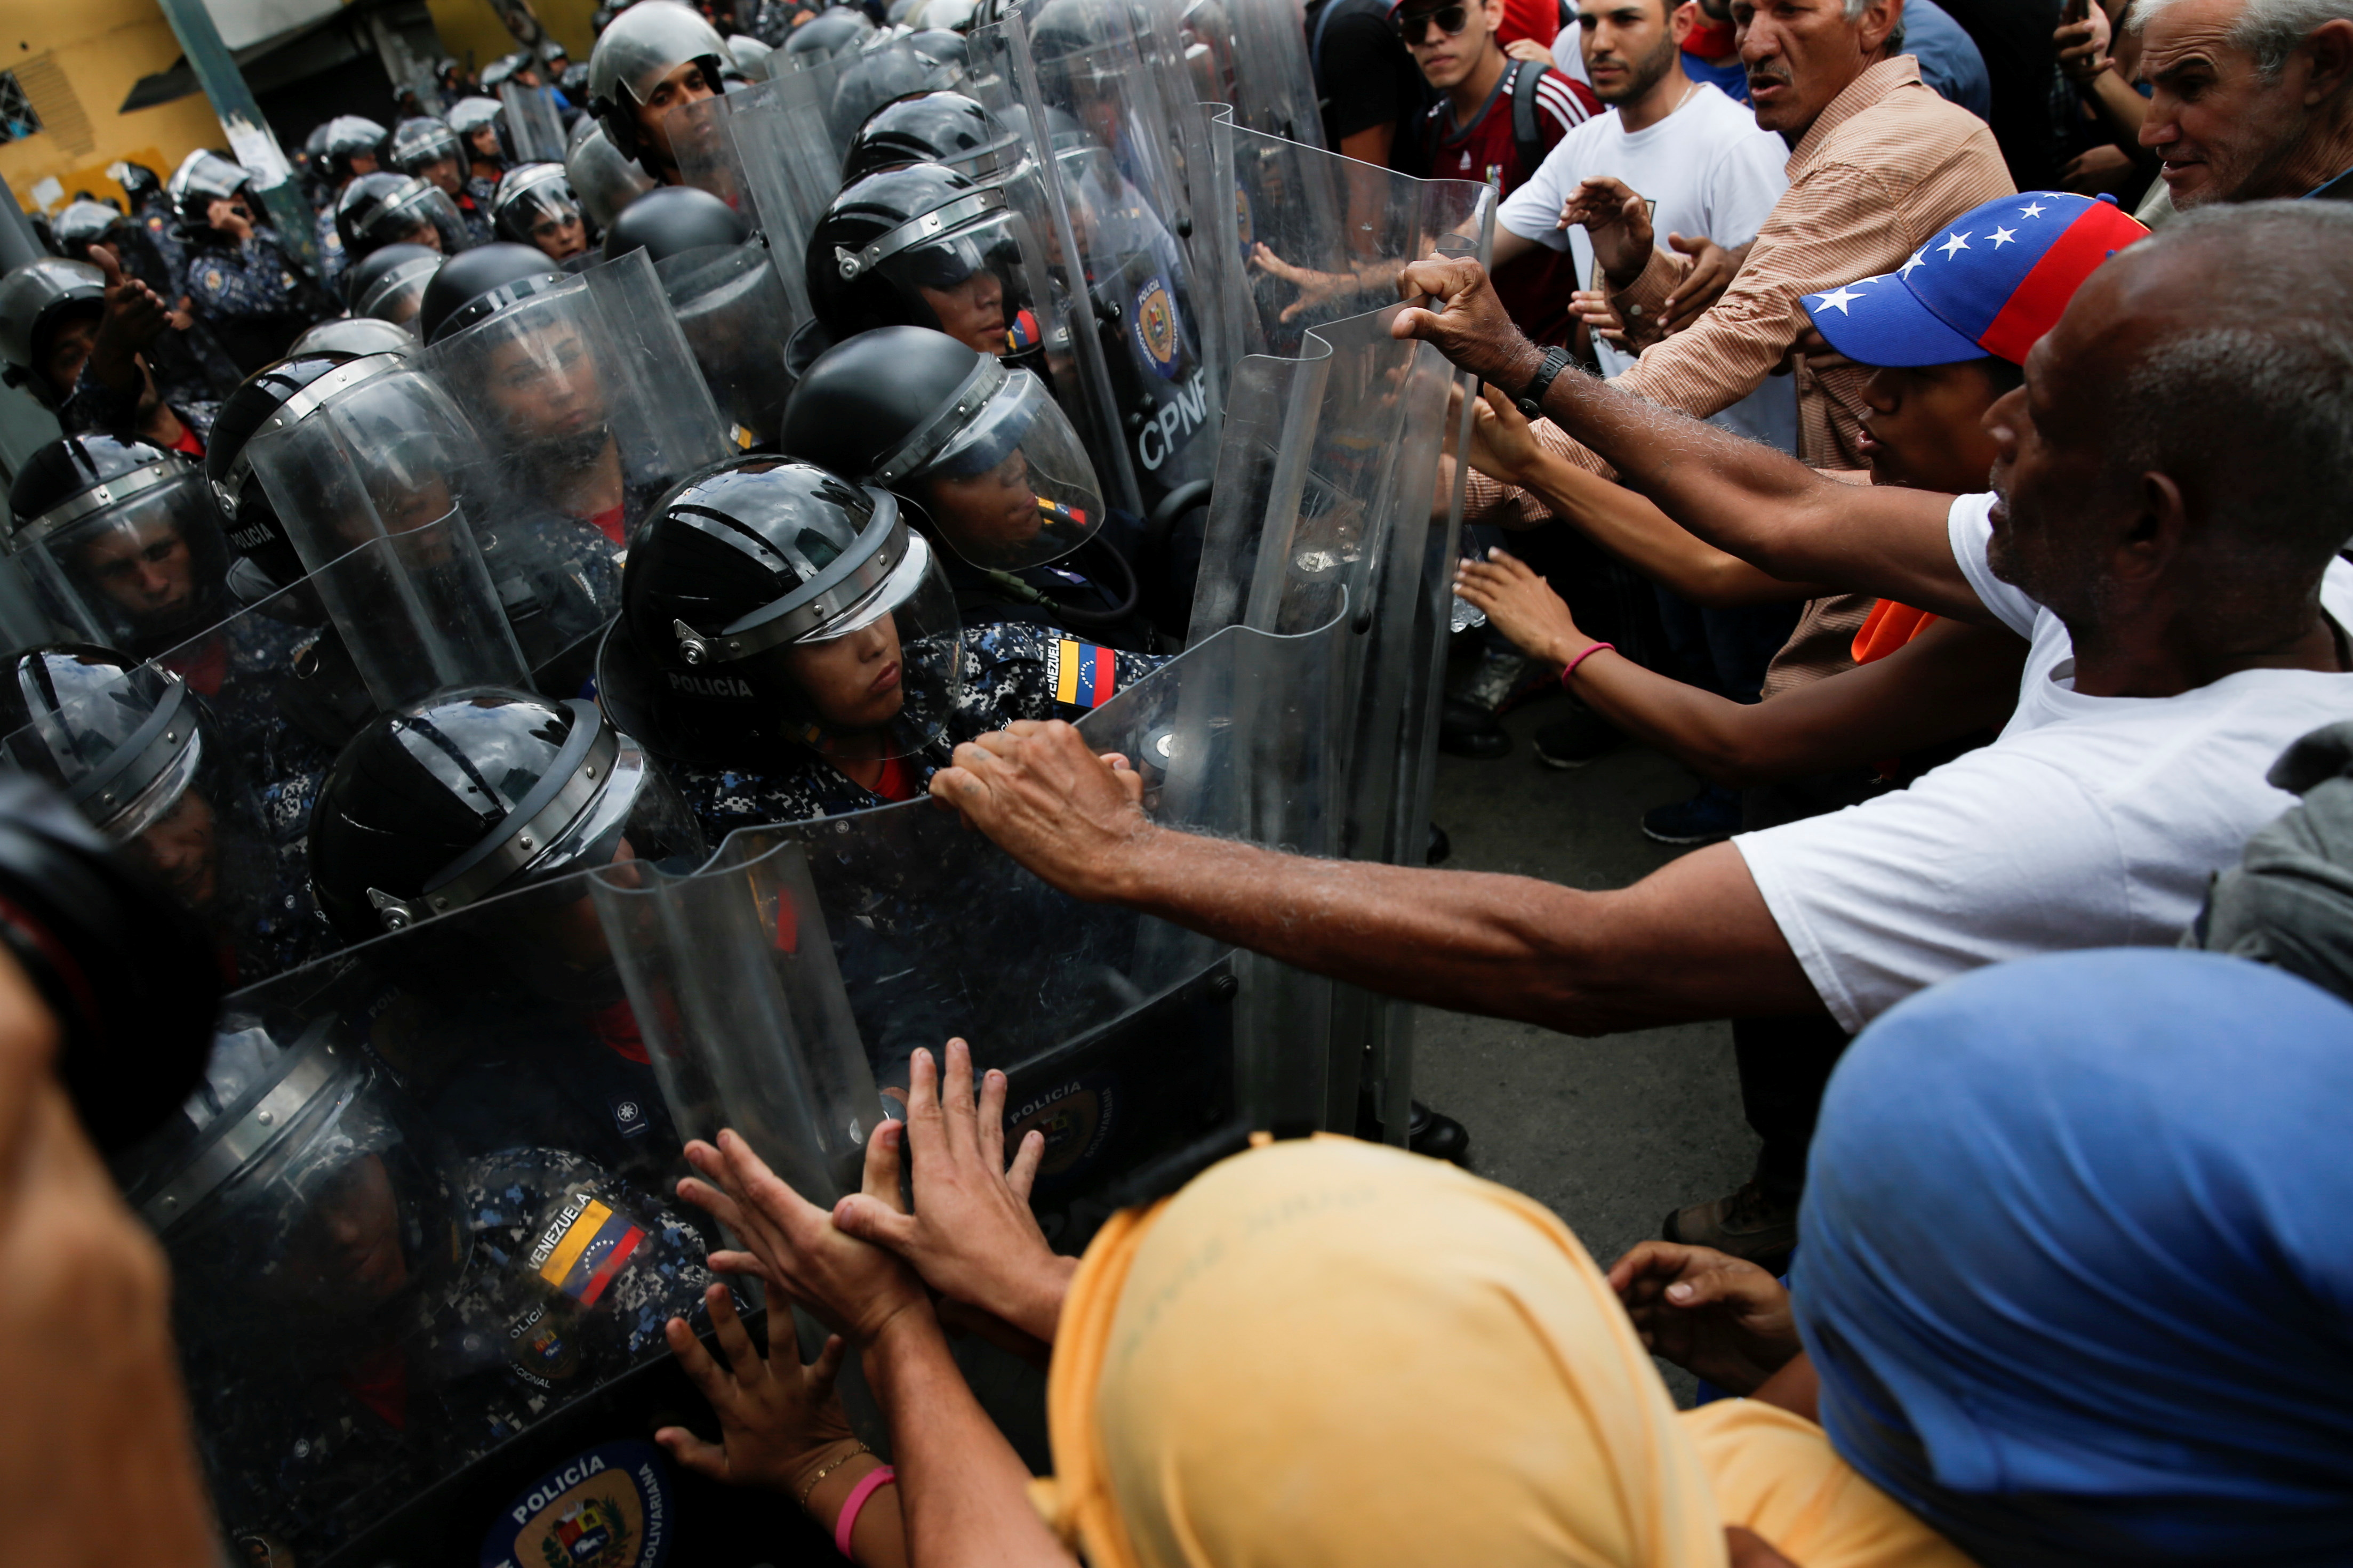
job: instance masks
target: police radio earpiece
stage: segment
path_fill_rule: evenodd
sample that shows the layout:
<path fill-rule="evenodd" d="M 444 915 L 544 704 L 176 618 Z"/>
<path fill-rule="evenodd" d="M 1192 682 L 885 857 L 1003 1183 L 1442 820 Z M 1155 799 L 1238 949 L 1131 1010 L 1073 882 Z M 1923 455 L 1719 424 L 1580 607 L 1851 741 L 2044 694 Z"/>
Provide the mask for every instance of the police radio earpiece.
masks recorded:
<path fill-rule="evenodd" d="M 104 1153 L 126 1150 L 160 1128 L 197 1086 L 207 1058 L 223 983 L 218 961 L 202 925 L 151 878 L 127 862 L 47 786 L 24 775 L 0 776 L 0 940 L 56 1017 L 59 1034 L 56 1069 L 88 1134 Z"/>

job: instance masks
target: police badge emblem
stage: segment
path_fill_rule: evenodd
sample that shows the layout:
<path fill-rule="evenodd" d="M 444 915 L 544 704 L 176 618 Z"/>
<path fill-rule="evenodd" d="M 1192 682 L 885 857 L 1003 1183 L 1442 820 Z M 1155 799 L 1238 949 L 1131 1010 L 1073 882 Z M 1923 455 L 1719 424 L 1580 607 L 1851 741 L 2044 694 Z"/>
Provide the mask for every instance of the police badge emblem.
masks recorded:
<path fill-rule="evenodd" d="M 1178 366 L 1178 335 L 1176 316 L 1173 301 L 1162 279 L 1155 275 L 1137 289 L 1132 317 L 1137 344 L 1151 369 L 1163 379 L 1175 379 Z"/>
<path fill-rule="evenodd" d="M 672 1503 L 667 1462 L 652 1445 L 636 1440 L 600 1445 L 565 1461 L 537 1481 L 501 1512 L 483 1545 L 480 1568 L 659 1568 L 670 1555 Z"/>

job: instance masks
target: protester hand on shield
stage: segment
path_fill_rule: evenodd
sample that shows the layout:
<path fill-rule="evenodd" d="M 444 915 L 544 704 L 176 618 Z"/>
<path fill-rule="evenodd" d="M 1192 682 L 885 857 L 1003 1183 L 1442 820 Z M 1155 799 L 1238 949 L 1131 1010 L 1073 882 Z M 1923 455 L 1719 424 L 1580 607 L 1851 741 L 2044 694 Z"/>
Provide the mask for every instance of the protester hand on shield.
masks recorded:
<path fill-rule="evenodd" d="M 0 955 L 0 1408 L 18 1413 L 0 1428 L 0 1518 L 6 1518 L 11 1561 L 89 1566 L 120 1561 L 125 1542 L 136 1542 L 138 1561 L 177 1568 L 207 1568 L 217 1561 L 170 1326 L 170 1274 L 161 1247 L 124 1205 L 52 1070 L 58 1026 L 16 963 Z"/>
<path fill-rule="evenodd" d="M 1472 441 L 1468 458 L 1477 471 L 1507 485 L 1525 485 L 1544 450 L 1535 437 L 1533 426 L 1502 390 L 1489 383 L 1473 406 Z"/>
<path fill-rule="evenodd" d="M 1259 269 L 1296 286 L 1301 290 L 1297 299 L 1282 311 L 1281 321 L 1287 322 L 1333 301 L 1379 289 L 1389 274 L 1388 269 L 1376 267 L 1368 273 L 1323 271 L 1291 264 L 1261 243 L 1252 245 L 1251 265 Z"/>
<path fill-rule="evenodd" d="M 977 828 L 1029 870 L 1062 891 L 1087 901 L 1104 901 L 1123 895 L 1131 874 L 1159 832 L 1142 810 L 1144 782 L 1120 756 L 1098 756 L 1072 726 L 1061 721 L 1018 721 L 1006 730 L 987 734 L 955 748 L 952 766 L 935 774 L 929 787 L 934 800 L 957 811 L 967 827 Z"/>
<path fill-rule="evenodd" d="M 994 1068 L 983 1075 L 976 1101 L 971 1050 L 959 1037 L 946 1042 L 944 1074 L 929 1050 L 913 1053 L 905 1123 L 885 1123 L 870 1144 L 869 1163 L 884 1163 L 879 1177 L 871 1173 L 864 1193 L 844 1197 L 835 1206 L 834 1222 L 841 1231 L 888 1248 L 911 1263 L 930 1287 L 954 1300 L 980 1309 L 1041 1342 L 1051 1343 L 1065 1289 L 1078 1260 L 1053 1254 L 1029 1205 L 1029 1191 L 1044 1152 L 1045 1137 L 1034 1129 L 1023 1138 L 1008 1171 L 1003 1142 L 1008 1079 Z M 902 1145 L 913 1169 L 914 1212 L 910 1215 L 895 1201 Z"/>
<path fill-rule="evenodd" d="M 1556 673 L 1596 641 L 1578 629 L 1567 605 L 1544 578 L 1524 563 L 1498 549 L 1489 551 L 1489 560 L 1458 560 L 1455 593 L 1486 615 L 1492 624 L 1518 648 Z"/>
<path fill-rule="evenodd" d="M 721 1442 L 710 1443 L 682 1426 L 662 1426 L 654 1436 L 682 1466 L 725 1484 L 765 1486 L 798 1495 L 811 1474 L 842 1447 L 855 1441 L 835 1387 L 847 1343 L 839 1335 L 829 1336 L 815 1363 L 803 1366 L 788 1349 L 790 1340 L 771 1339 L 772 1356 L 761 1356 L 737 1315 L 728 1286 L 716 1282 L 706 1290 L 706 1303 L 724 1364 L 712 1355 L 683 1318 L 672 1317 L 665 1326 L 666 1337 L 681 1367 L 708 1401 L 720 1421 Z M 785 1327 L 781 1314 L 771 1322 Z"/>
<path fill-rule="evenodd" d="M 1660 1241 L 1644 1241 L 1620 1258 L 1607 1276 L 1649 1350 L 1737 1395 L 1750 1394 L 1802 1352 L 1787 1289 L 1761 1267 L 1715 1250 Z"/>
<path fill-rule="evenodd" d="M 838 1231 L 828 1212 L 808 1203 L 776 1174 L 737 1133 L 723 1129 L 716 1146 L 697 1139 L 687 1145 L 684 1153 L 703 1179 L 685 1178 L 677 1184 L 680 1198 L 707 1211 L 743 1239 L 749 1251 L 714 1250 L 709 1261 L 716 1271 L 755 1273 L 859 1346 L 869 1345 L 904 1313 L 930 1316 L 930 1301 L 917 1275 L 892 1254 Z"/>
<path fill-rule="evenodd" d="M 1456 366 L 1508 388 L 1524 387 L 1532 379 L 1543 358 L 1542 353 L 1519 331 L 1495 293 L 1485 269 L 1473 260 L 1433 257 L 1408 265 L 1397 284 L 1401 297 L 1432 296 L 1438 309 L 1411 305 L 1398 312 L 1392 323 L 1392 336 L 1430 341 Z"/>

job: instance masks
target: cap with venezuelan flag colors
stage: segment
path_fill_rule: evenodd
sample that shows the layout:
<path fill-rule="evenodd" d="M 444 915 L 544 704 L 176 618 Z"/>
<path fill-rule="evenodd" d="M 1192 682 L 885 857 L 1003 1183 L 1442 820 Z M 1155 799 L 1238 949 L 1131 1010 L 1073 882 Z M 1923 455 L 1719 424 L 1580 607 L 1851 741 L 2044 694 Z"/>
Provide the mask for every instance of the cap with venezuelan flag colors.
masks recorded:
<path fill-rule="evenodd" d="M 1915 366 L 1948 363 L 1991 356 L 2022 363 L 2028 351 L 2057 321 L 2085 277 L 2117 251 L 2146 237 L 2148 230 L 2110 200 L 2040 190 L 1987 202 L 1955 220 L 1897 269 L 1801 298 L 1811 321 L 1834 350 L 1869 366 Z"/>

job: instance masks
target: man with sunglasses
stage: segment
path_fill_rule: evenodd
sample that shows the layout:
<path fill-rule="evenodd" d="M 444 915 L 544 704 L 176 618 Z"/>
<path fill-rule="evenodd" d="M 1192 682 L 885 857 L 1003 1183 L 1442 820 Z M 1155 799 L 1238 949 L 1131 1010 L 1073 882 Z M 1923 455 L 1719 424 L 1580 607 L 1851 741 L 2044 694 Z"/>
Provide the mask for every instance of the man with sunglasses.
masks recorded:
<path fill-rule="evenodd" d="M 1528 180 L 1564 135 L 1600 111 L 1600 104 L 1587 86 L 1540 62 L 1508 58 L 1498 36 L 1504 20 L 1504 0 L 1395 0 L 1390 15 L 1434 99 L 1422 120 L 1420 169 L 1428 177 L 1491 183 L 1506 197 Z M 1574 327 L 1567 302 L 1574 278 L 1556 251 L 1530 247 L 1494 269 L 1493 282 L 1514 321 L 1536 342 L 1567 342 Z"/>
<path fill-rule="evenodd" d="M 1429 98 L 1419 70 L 1387 18 L 1387 0 L 1311 0 L 1303 15 L 1326 145 L 1346 156 L 1369 164 L 1419 174 L 1415 132 Z"/>

